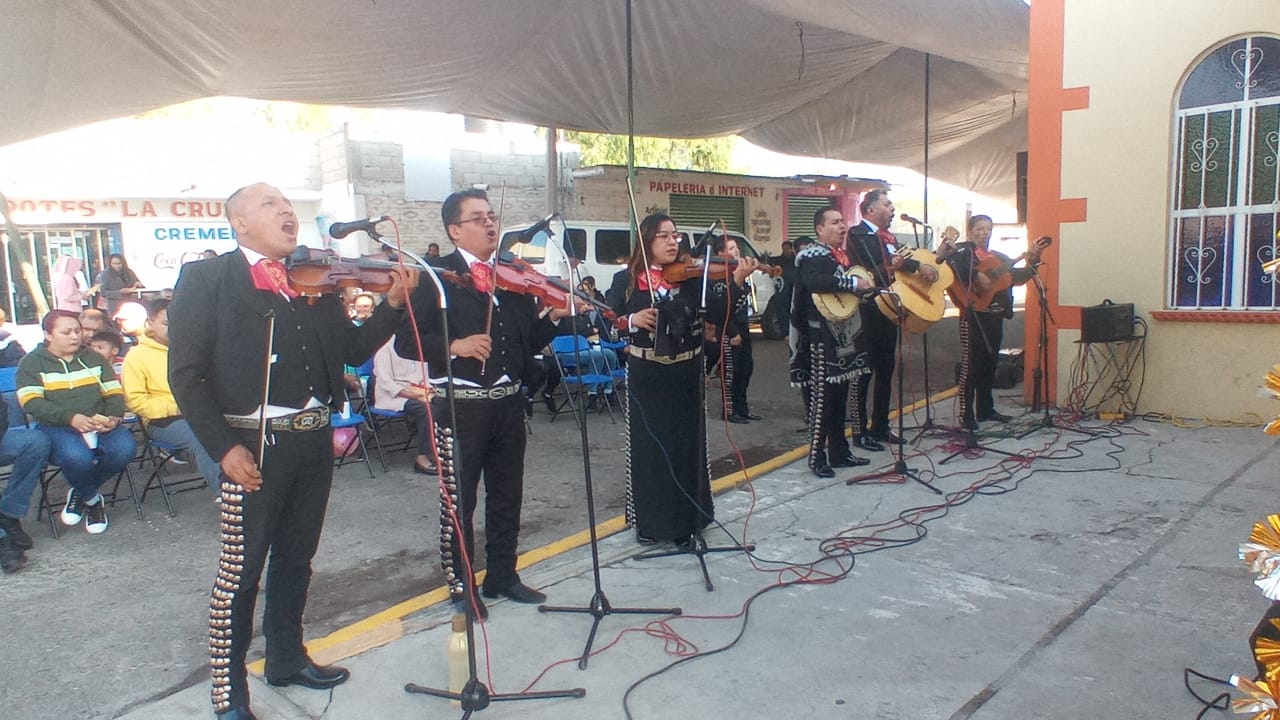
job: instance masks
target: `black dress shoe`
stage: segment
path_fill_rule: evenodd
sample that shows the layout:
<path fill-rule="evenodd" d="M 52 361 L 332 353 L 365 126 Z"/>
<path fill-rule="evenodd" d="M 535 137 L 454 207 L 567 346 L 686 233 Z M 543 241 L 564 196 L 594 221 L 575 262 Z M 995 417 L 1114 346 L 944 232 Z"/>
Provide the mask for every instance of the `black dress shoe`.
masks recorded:
<path fill-rule="evenodd" d="M 218 720 L 257 720 L 256 716 L 252 713 L 249 707 L 245 706 L 243 707 L 233 707 L 224 712 L 215 714 Z"/>
<path fill-rule="evenodd" d="M 736 424 L 747 424 L 750 422 L 747 418 L 737 414 L 733 413 L 728 415 L 723 418 L 731 423 Z"/>
<path fill-rule="evenodd" d="M 557 405 L 555 400 L 552 396 L 548 395 L 543 395 L 542 401 L 545 405 L 550 413 L 555 413 L 557 410 Z"/>
<path fill-rule="evenodd" d="M 811 467 L 811 470 L 816 477 L 823 478 L 833 478 L 835 474 L 833 468 L 827 463 L 823 462 Z"/>
<path fill-rule="evenodd" d="M 343 683 L 351 676 L 347 669 L 337 666 L 318 666 L 313 663 L 309 662 L 302 669 L 290 676 L 279 679 L 268 679 L 268 684 L 279 687 L 297 685 L 312 689 L 321 690 L 329 689 Z"/>
<path fill-rule="evenodd" d="M 761 416 L 751 413 L 749 409 L 743 407 L 736 412 L 737 415 L 751 421 L 758 421 L 763 419 Z"/>
<path fill-rule="evenodd" d="M 854 442 L 856 446 L 868 451 L 875 452 L 884 451 L 884 446 L 866 434 L 860 434 L 855 437 Z"/>
<path fill-rule="evenodd" d="M 1014 417 L 1003 414 L 994 410 L 982 418 L 984 420 L 988 420 L 1001 423 L 1006 423 L 1014 420 Z"/>
<path fill-rule="evenodd" d="M 883 433 L 872 433 L 871 435 L 873 439 L 882 443 L 886 443 L 900 445 L 904 445 L 906 440 L 891 431 Z"/>
<path fill-rule="evenodd" d="M 494 599 L 500 597 L 505 597 L 519 603 L 528 604 L 537 604 L 544 603 L 547 598 L 545 594 L 531 588 L 518 581 L 502 589 L 483 587 L 482 594 L 487 598 Z"/>
<path fill-rule="evenodd" d="M 467 601 L 465 595 L 455 593 L 451 595 L 451 600 L 455 613 L 464 615 L 468 613 Z M 478 595 L 475 598 L 477 614 L 476 618 L 480 621 L 487 620 L 488 614 L 487 607 Z"/>

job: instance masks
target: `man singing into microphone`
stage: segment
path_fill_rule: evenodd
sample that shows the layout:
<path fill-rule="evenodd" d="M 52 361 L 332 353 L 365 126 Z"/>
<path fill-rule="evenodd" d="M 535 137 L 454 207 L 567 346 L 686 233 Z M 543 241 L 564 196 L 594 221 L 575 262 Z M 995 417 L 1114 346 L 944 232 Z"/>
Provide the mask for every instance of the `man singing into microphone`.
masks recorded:
<path fill-rule="evenodd" d="M 526 437 L 522 382 L 535 365 L 534 355 L 555 336 L 557 320 L 570 314 L 564 309 L 538 309 L 531 296 L 495 288 L 494 263 L 500 228 L 485 191 L 470 188 L 448 196 L 440 209 L 445 229 L 458 250 L 441 258 L 438 266 L 471 279 L 470 287 L 447 286 L 447 338 L 435 285 L 421 283 L 411 301 L 432 383 L 439 391 L 431 402 L 438 448 L 444 467 L 441 504 L 441 556 L 455 611 L 467 612 L 466 587 L 475 583 L 459 546 L 465 542 L 466 561 L 475 562 L 472 517 L 477 506 L 479 483 L 483 475 L 486 493 L 485 517 L 487 572 L 482 593 L 488 598 L 506 597 L 520 603 L 542 603 L 546 595 L 523 584 L 516 571 Z M 397 333 L 396 352 L 405 358 L 418 357 L 412 327 Z M 477 595 L 475 613 L 480 620 L 487 616 L 487 609 Z M 457 538 L 449 509 L 455 509 L 463 538 Z M 448 396 L 452 394 L 457 417 L 451 417 Z M 452 365 L 453 385 L 449 386 L 445 366 Z"/>
<path fill-rule="evenodd" d="M 860 307 L 863 320 L 862 332 L 859 337 L 862 349 L 869 353 L 872 373 L 862 375 L 855 380 L 851 401 L 851 419 L 856 436 L 855 444 L 868 451 L 884 450 L 883 442 L 902 444 L 904 440 L 889 429 L 888 417 L 899 327 L 883 314 L 874 302 L 863 302 Z M 847 241 L 849 253 L 854 264 L 862 266 L 872 273 L 878 287 L 887 289 L 892 285 L 896 272 L 917 273 L 928 282 L 937 281 L 937 271 L 932 267 L 898 255 L 899 248 L 896 238 L 888 229 L 893 220 L 895 209 L 886 189 L 875 189 L 865 194 L 859 207 L 863 221 L 849 230 Z M 874 375 L 875 393 L 869 427 L 867 423 L 867 395 Z"/>
<path fill-rule="evenodd" d="M 343 668 L 313 664 L 303 644 L 303 613 L 333 476 L 331 414 L 346 401 L 343 364 L 362 365 L 401 323 L 403 303 L 417 282 L 417 270 L 393 269 L 386 300 L 360 328 L 352 325 L 335 294 L 303 299 L 291 286 L 282 261 L 296 249 L 299 224 L 291 203 L 277 188 L 261 183 L 243 187 L 226 200 L 225 211 L 239 248 L 214 258 L 183 265 L 170 308 L 169 380 L 173 395 L 200 442 L 221 467 L 221 554 L 208 617 L 213 706 L 221 720 L 253 720 L 245 662 L 251 639 L 260 578 L 270 556 L 264 602 L 265 674 L 268 684 L 326 690 L 344 682 L 350 674 Z"/>

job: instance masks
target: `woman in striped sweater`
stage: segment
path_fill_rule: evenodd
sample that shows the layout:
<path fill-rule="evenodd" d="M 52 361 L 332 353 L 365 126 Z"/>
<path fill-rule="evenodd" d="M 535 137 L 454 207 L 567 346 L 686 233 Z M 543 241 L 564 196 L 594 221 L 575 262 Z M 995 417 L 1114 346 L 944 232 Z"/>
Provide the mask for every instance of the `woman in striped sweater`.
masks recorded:
<path fill-rule="evenodd" d="M 27 414 L 39 424 L 39 429 L 48 436 L 52 446 L 51 463 L 60 467 L 71 488 L 61 515 L 62 523 L 70 526 L 84 522 L 89 533 L 98 535 L 107 529 L 105 504 L 99 490 L 106 481 L 123 471 L 136 454 L 136 442 L 128 428 L 121 425 L 125 409 L 122 387 L 112 367 L 85 342 L 77 313 L 54 309 L 42 321 L 45 341 L 19 363 L 17 376 L 18 398 Z"/>

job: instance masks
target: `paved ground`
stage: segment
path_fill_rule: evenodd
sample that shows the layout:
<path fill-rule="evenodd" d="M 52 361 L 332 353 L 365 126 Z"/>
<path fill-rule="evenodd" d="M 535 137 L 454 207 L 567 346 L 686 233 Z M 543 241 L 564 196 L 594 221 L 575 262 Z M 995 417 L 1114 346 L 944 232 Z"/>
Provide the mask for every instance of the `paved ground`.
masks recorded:
<path fill-rule="evenodd" d="M 155 700 L 207 682 L 203 620 L 217 547 L 214 505 L 202 491 L 178 496 L 176 517 L 167 517 L 157 496 L 148 497 L 144 520 L 122 505 L 114 509 L 110 532 L 94 539 L 73 528 L 57 541 L 31 517 L 26 521 L 37 542 L 30 565 L 19 574 L 0 579 L 7 652 L 0 655 L 0 707 L 11 708 L 17 718 L 67 717 L 116 718 Z M 320 637 L 440 585 L 435 544 L 437 521 L 434 488 L 429 479 L 411 473 L 406 455 L 390 456 L 390 471 L 371 481 L 362 467 L 347 467 L 338 472 L 312 590 L 307 620 L 309 636 Z M 551 423 L 539 405 L 533 418 L 522 548 L 537 548 L 586 527 L 579 432 L 568 416 Z M 738 466 L 735 445 L 749 465 L 777 456 L 803 443 L 799 396 L 785 385 L 785 344 L 756 339 L 757 370 L 752 390 L 753 409 L 767 420 L 730 428 L 732 445 L 720 426 L 712 425 L 713 474 L 724 475 Z M 591 460 L 600 520 L 619 514 L 622 504 L 621 423 L 611 424 L 607 416 L 595 416 L 590 426 Z M 956 354 L 953 320 L 941 323 L 931 335 L 930 361 L 933 390 L 948 385 Z M 923 395 L 923 372 L 908 371 L 908 401 Z M 912 343 L 913 368 L 919 368 L 920 343 Z M 1020 323 L 1010 323 L 1009 337 L 1018 338 Z"/>

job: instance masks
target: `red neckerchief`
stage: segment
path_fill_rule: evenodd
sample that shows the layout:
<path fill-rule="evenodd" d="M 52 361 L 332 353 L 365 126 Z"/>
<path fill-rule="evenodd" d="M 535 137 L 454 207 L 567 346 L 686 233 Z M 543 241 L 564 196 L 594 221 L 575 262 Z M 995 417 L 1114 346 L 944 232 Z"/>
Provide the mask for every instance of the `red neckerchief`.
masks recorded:
<path fill-rule="evenodd" d="M 851 261 L 843 244 L 835 247 L 830 247 L 830 251 L 832 255 L 840 265 L 842 269 L 846 269 L 850 267 Z"/>
<path fill-rule="evenodd" d="M 992 256 L 992 252 L 974 244 L 974 254 L 978 261 L 980 262 Z"/>
<path fill-rule="evenodd" d="M 651 268 L 644 274 L 637 278 L 637 285 L 638 289 L 646 291 L 652 290 L 671 290 L 672 286 L 663 278 L 662 271 L 657 268 Z"/>
<path fill-rule="evenodd" d="M 263 258 L 251 266 L 251 275 L 256 289 L 279 293 L 284 295 L 291 299 L 298 296 L 298 292 L 290 287 L 285 266 L 279 261 L 267 258 Z"/>

